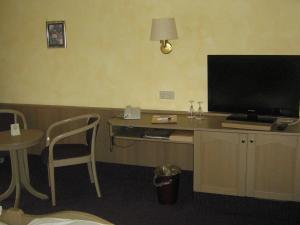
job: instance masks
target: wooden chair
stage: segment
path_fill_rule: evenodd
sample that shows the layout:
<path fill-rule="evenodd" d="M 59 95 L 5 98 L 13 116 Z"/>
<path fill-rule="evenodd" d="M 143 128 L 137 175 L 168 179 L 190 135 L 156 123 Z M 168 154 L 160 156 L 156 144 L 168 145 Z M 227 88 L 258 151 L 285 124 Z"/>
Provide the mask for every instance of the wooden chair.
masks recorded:
<path fill-rule="evenodd" d="M 27 122 L 25 117 L 24 114 L 16 110 L 10 109 L 0 109 L 0 131 L 5 131 L 10 130 L 10 125 L 14 123 L 19 123 L 20 127 L 20 129 L 27 129 Z M 23 151 L 23 159 L 25 163 L 25 168 L 24 168 L 26 176 L 27 176 L 29 180 L 29 172 L 28 161 L 27 150 Z M 5 157 L 9 155 L 9 152 L 7 151 L 0 151 L 0 157 Z"/>
<path fill-rule="evenodd" d="M 101 198 L 101 194 L 98 182 L 95 160 L 95 141 L 100 119 L 100 116 L 97 114 L 88 114 L 86 115 L 82 115 L 70 118 L 60 121 L 56 122 L 50 126 L 47 130 L 46 148 L 42 152 L 42 159 L 44 163 L 48 166 L 48 178 L 51 191 L 52 205 L 56 206 L 55 183 L 54 168 L 74 165 L 87 163 L 91 183 L 94 183 L 96 188 L 97 196 Z M 79 134 L 84 134 L 85 132 L 86 144 L 78 144 L 60 143 L 65 139 L 76 136 Z M 65 131 L 58 134 L 53 135 L 57 131 L 59 127 L 74 126 L 75 123 L 76 128 L 71 128 L 71 130 Z"/>

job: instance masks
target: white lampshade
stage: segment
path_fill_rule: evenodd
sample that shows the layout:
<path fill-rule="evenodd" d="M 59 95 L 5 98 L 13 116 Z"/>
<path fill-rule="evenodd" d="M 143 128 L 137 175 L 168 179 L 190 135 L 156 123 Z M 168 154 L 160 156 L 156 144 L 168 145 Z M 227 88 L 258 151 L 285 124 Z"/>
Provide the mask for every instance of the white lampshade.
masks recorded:
<path fill-rule="evenodd" d="M 152 19 L 151 37 L 149 38 L 153 41 L 166 40 L 170 40 L 177 39 L 177 32 L 176 28 L 175 19 L 173 18 L 161 18 L 157 19 Z"/>

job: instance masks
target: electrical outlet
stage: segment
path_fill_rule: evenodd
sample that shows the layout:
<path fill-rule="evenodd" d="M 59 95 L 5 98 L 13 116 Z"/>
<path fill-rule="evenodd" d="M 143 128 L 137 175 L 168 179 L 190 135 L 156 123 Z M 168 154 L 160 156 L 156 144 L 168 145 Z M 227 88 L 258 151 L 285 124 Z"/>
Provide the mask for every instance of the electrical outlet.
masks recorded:
<path fill-rule="evenodd" d="M 160 99 L 165 99 L 174 100 L 175 98 L 175 92 L 173 91 L 160 91 L 159 95 L 160 93 Z"/>

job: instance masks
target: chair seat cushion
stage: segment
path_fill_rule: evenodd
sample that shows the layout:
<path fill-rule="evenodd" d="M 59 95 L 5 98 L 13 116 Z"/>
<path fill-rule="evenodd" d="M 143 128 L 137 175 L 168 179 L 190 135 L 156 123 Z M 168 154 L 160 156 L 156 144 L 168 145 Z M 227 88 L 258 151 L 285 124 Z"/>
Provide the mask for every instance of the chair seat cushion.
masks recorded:
<path fill-rule="evenodd" d="M 56 160 L 72 158 L 89 155 L 90 153 L 90 147 L 89 149 L 88 145 L 82 144 L 55 144 L 54 147 L 53 156 L 54 160 Z M 47 146 L 42 152 L 41 157 L 44 164 L 47 165 L 48 163 L 49 149 Z"/>

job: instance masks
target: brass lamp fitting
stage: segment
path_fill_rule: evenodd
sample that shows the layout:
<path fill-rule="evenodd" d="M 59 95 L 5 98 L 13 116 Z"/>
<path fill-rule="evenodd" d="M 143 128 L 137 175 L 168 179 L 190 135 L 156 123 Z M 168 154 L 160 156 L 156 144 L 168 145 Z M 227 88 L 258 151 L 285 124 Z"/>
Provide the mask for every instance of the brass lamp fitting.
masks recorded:
<path fill-rule="evenodd" d="M 171 50 L 173 49 L 171 43 L 167 40 L 160 40 L 161 45 L 160 49 L 163 54 L 168 54 L 173 51 Z"/>

